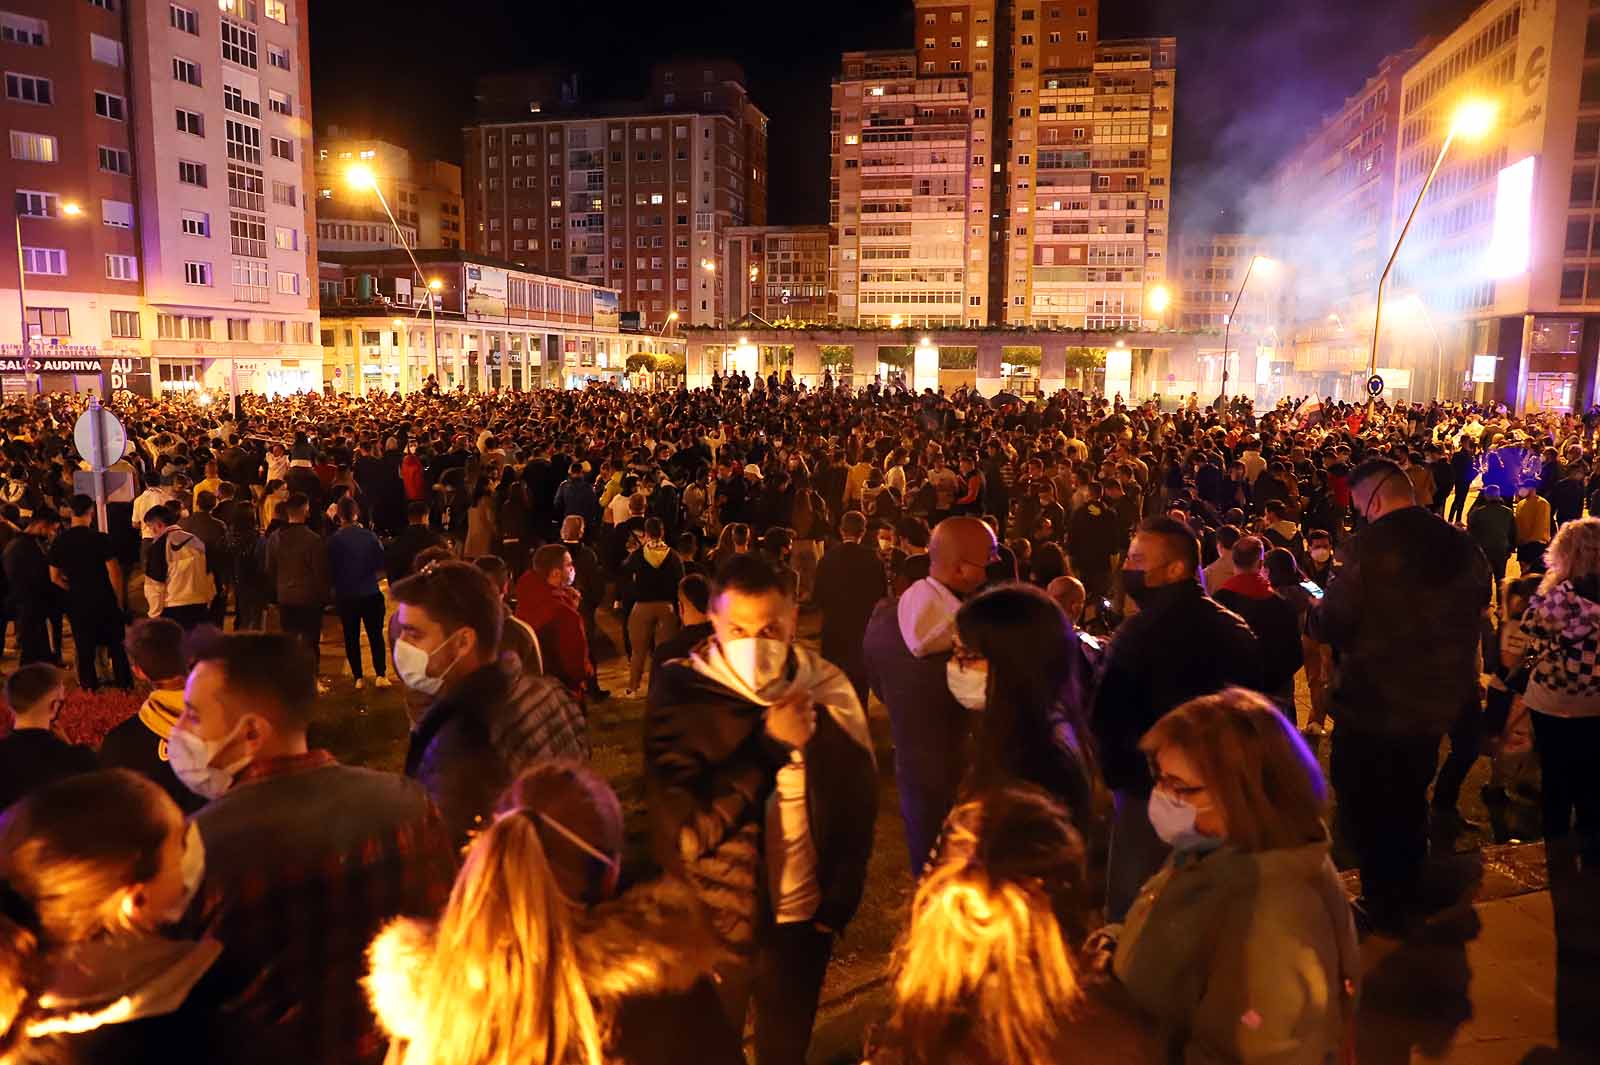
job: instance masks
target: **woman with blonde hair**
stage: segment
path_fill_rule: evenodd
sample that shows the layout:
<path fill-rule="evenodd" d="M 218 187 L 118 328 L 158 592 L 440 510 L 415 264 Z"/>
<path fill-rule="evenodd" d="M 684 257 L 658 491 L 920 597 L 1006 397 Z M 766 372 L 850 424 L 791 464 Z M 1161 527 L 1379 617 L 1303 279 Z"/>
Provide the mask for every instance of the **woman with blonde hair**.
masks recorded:
<path fill-rule="evenodd" d="M 1530 712 L 1542 779 L 1543 827 L 1548 842 L 1563 846 L 1576 829 L 1578 845 L 1592 855 L 1600 850 L 1600 780 L 1594 769 L 1600 762 L 1600 518 L 1588 517 L 1562 525 L 1545 552 L 1546 571 L 1522 618 L 1522 630 L 1529 640 L 1528 656 L 1533 666 L 1523 699 Z"/>
<path fill-rule="evenodd" d="M 1114 971 L 1137 1006 L 1155 1020 L 1169 1061 L 1288 1062 L 1317 1065 L 1339 1061 L 1352 1032 L 1359 961 L 1351 908 L 1330 857 L 1324 817 L 1328 793 L 1317 763 L 1291 723 L 1258 693 L 1233 688 L 1186 702 L 1159 720 L 1139 744 L 1150 758 L 1155 785 L 1149 804 L 1151 824 L 1174 853 L 1145 886 L 1116 936 Z"/>
<path fill-rule="evenodd" d="M 619 800 L 599 774 L 576 762 L 550 759 L 529 768 L 501 797 L 495 822 L 472 843 L 445 910 L 436 922 L 404 919 L 392 923 L 372 943 L 366 987 L 376 1016 L 392 1038 L 389 1065 L 660 1065 L 691 1060 L 712 1065 L 743 1065 L 740 1036 L 724 1021 L 709 974 L 722 956 L 687 887 L 671 881 L 638 886 L 616 899 L 624 828 Z"/>
<path fill-rule="evenodd" d="M 1070 943 L 1080 941 L 1086 912 L 1083 844 L 1063 808 L 1040 788 L 1019 784 L 984 793 L 951 811 L 938 856 L 922 879 L 913 902 L 910 926 L 896 952 L 893 1013 L 869 1059 L 871 1065 L 1016 1065 L 1079 1060 L 1081 1046 L 1094 1045 L 1098 1061 L 1143 1061 L 1136 1035 L 1128 1025 L 1107 1024 L 1108 1015 L 1087 996 Z"/>

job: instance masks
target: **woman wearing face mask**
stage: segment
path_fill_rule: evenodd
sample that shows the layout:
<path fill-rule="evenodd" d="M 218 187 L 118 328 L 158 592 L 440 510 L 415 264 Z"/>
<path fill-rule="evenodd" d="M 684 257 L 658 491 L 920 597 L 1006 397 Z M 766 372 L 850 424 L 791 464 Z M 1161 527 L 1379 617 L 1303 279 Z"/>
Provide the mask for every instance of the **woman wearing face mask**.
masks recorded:
<path fill-rule="evenodd" d="M 163 938 L 157 930 L 181 918 L 204 876 L 204 851 L 199 834 L 160 787 L 132 771 L 114 770 L 76 776 L 42 789 L 8 809 L 0 822 L 0 1059 L 12 1065 L 170 1061 L 176 1051 L 194 1061 L 262 1061 L 275 1056 L 257 1030 L 225 1005 L 245 984 L 220 963 L 221 946 L 213 940 L 190 942 Z"/>
<path fill-rule="evenodd" d="M 1327 1065 L 1339 1061 L 1353 1030 L 1359 962 L 1353 919 L 1344 889 L 1329 856 L 1329 837 L 1323 820 L 1328 793 L 1316 761 L 1287 720 L 1259 695 L 1235 688 L 1187 702 L 1161 719 L 1139 746 L 1150 757 L 1155 786 L 1148 804 L 1151 824 L 1174 853 L 1140 893 L 1117 937 L 1113 969 L 1135 1003 L 1157 1023 L 1168 1061 L 1292 1062 L 1302 1065 Z"/>
<path fill-rule="evenodd" d="M 1081 832 L 1091 819 L 1094 769 L 1087 715 L 1088 668 L 1075 632 L 1058 605 L 1039 589 L 1021 583 L 997 586 L 965 602 L 956 615 L 957 643 L 947 666 L 947 682 L 955 701 L 976 713 L 976 753 L 965 784 L 968 792 L 1020 781 L 1039 786 L 1067 807 Z"/>

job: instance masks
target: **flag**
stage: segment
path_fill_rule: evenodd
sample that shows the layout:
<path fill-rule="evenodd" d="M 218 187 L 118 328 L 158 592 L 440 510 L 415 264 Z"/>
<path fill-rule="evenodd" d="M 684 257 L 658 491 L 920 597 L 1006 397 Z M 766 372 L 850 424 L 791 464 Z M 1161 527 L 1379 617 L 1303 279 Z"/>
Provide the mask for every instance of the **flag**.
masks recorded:
<path fill-rule="evenodd" d="M 1313 397 L 1299 408 L 1298 414 L 1301 428 L 1303 429 L 1319 423 L 1323 420 L 1323 404 L 1319 398 Z"/>

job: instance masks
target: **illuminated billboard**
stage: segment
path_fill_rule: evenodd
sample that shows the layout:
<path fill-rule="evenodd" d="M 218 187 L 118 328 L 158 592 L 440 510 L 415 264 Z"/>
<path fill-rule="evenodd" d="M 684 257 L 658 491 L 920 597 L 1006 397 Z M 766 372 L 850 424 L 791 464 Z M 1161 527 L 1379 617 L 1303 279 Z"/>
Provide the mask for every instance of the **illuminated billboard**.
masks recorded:
<path fill-rule="evenodd" d="M 1528 270 L 1531 254 L 1531 234 L 1535 168 L 1535 157 L 1528 156 L 1502 169 L 1498 175 L 1494 207 L 1493 230 L 1485 261 L 1488 276 L 1497 279 L 1506 279 L 1520 276 Z"/>

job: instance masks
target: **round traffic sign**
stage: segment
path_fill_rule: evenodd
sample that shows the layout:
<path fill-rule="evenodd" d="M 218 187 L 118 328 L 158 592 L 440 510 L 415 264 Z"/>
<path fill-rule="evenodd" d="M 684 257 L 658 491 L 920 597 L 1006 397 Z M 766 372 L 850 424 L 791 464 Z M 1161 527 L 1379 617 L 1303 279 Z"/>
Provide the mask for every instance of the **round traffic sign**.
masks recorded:
<path fill-rule="evenodd" d="M 1375 398 L 1381 395 L 1384 390 L 1385 385 L 1382 377 L 1375 374 L 1369 378 L 1366 384 L 1367 390 L 1370 396 Z"/>
<path fill-rule="evenodd" d="M 123 426 L 113 413 L 105 408 L 95 405 L 85 410 L 74 426 L 73 437 L 78 453 L 89 462 L 92 469 L 105 470 L 122 458 L 127 446 L 127 437 Z M 94 421 L 98 418 L 100 447 L 96 450 Z"/>

